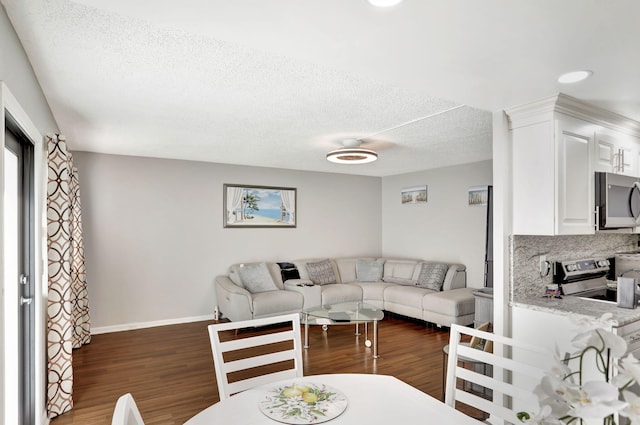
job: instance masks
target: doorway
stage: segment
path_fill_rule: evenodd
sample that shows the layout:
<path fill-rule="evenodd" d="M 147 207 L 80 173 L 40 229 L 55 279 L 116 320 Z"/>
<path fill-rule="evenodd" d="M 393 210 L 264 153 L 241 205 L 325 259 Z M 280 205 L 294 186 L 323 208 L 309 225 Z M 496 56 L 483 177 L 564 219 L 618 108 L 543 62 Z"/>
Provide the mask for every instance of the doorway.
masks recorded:
<path fill-rule="evenodd" d="M 35 423 L 35 307 L 33 303 L 35 293 L 34 282 L 35 271 L 34 226 L 35 222 L 34 205 L 34 146 L 10 115 L 5 114 L 4 177 L 4 266 L 4 322 L 5 344 L 4 348 L 5 372 L 3 392 L 5 396 L 4 420 L 21 425 L 31 425 Z"/>

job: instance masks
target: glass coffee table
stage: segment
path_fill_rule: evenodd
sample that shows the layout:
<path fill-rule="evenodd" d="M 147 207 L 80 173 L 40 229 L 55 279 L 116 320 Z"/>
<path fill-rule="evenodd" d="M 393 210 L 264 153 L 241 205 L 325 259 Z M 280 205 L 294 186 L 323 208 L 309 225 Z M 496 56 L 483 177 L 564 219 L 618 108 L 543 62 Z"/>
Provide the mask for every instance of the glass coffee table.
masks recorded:
<path fill-rule="evenodd" d="M 302 310 L 302 318 L 305 329 L 304 342 L 304 348 L 309 348 L 309 343 L 308 334 L 310 325 L 322 325 L 325 332 L 329 325 L 351 325 L 355 324 L 356 330 L 356 335 L 360 335 L 359 330 L 359 325 L 364 323 L 366 341 L 365 344 L 368 348 L 372 346 L 371 342 L 368 338 L 368 324 L 373 322 L 373 357 L 378 359 L 378 321 L 383 319 L 384 315 L 382 310 L 374 306 L 361 302 L 347 302 L 338 304 L 322 305 Z"/>

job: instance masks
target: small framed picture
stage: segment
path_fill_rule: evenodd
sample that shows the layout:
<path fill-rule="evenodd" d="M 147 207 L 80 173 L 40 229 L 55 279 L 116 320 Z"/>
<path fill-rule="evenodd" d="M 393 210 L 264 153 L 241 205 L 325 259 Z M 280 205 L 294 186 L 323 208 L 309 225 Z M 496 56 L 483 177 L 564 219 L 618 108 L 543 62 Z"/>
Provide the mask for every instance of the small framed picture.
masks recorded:
<path fill-rule="evenodd" d="M 468 193 L 468 205 L 473 206 L 486 206 L 488 202 L 488 186 L 474 186 L 469 188 Z"/>
<path fill-rule="evenodd" d="M 406 188 L 402 189 L 401 194 L 401 204 L 422 204 L 427 203 L 427 185 L 422 186 L 418 186 Z"/>
<path fill-rule="evenodd" d="M 224 184 L 223 189 L 223 207 L 224 227 L 229 228 L 274 227 L 296 227 L 297 215 L 296 196 L 297 192 L 295 188 Z"/>

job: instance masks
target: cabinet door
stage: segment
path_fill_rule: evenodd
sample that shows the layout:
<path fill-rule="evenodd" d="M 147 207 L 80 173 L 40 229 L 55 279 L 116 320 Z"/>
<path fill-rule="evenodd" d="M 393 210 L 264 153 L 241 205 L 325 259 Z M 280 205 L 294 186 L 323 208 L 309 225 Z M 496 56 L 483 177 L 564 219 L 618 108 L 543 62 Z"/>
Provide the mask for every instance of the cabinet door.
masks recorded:
<path fill-rule="evenodd" d="M 557 189 L 556 234 L 595 234 L 594 197 L 594 176 L 591 158 L 591 153 L 594 142 L 594 134 L 591 126 L 585 126 L 583 122 L 567 118 L 559 118 L 557 122 L 556 136 L 557 140 Z"/>
<path fill-rule="evenodd" d="M 639 176 L 638 163 L 638 158 L 640 154 L 640 147 L 633 140 L 626 140 L 620 141 L 618 153 L 621 166 L 618 173 L 636 177 Z"/>
<path fill-rule="evenodd" d="M 513 185 L 513 234 L 534 235 L 554 235 L 556 231 L 555 217 L 556 205 L 555 154 L 556 150 L 554 134 L 555 128 L 553 120 L 549 120 L 534 124 L 520 127 L 512 130 Z"/>
<path fill-rule="evenodd" d="M 617 148 L 610 138 L 597 137 L 595 142 L 594 163 L 594 171 L 604 172 L 608 172 L 610 173 L 615 172 L 614 165 L 615 163 L 617 166 Z"/>
<path fill-rule="evenodd" d="M 596 132 L 594 165 L 595 171 L 601 171 L 640 177 L 640 145 L 634 137 L 606 129 L 601 129 Z"/>

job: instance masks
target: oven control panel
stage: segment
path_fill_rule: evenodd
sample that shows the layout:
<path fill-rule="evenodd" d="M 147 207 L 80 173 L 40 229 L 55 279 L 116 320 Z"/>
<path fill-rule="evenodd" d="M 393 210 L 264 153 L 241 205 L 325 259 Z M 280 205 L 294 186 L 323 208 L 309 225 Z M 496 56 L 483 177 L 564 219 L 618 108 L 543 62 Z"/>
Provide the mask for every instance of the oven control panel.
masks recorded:
<path fill-rule="evenodd" d="M 554 281 L 560 283 L 582 277 L 586 278 L 596 275 L 604 275 L 610 270 L 610 261 L 607 259 L 583 259 L 581 260 L 568 260 L 555 263 L 554 272 Z"/>

